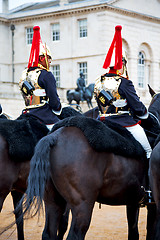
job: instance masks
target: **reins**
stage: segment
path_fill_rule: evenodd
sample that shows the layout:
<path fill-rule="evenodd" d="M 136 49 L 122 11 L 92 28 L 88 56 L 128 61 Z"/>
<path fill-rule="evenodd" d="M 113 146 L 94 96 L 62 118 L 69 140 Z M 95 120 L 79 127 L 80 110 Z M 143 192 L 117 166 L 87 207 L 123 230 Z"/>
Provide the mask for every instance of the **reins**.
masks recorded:
<path fill-rule="evenodd" d="M 159 120 L 153 113 L 149 112 L 148 113 L 155 118 L 160 128 L 160 121 Z"/>
<path fill-rule="evenodd" d="M 159 134 L 154 133 L 146 129 L 144 129 L 146 133 L 148 133 L 154 137 L 157 137 Z"/>

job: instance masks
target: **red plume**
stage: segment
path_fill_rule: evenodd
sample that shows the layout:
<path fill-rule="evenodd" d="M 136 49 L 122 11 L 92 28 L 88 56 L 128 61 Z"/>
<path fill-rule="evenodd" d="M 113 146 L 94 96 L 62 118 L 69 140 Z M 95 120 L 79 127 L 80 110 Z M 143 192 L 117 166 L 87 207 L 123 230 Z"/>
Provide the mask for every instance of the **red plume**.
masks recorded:
<path fill-rule="evenodd" d="M 40 28 L 39 26 L 35 26 L 33 29 L 34 33 L 33 32 L 33 37 L 31 50 L 28 64 L 28 68 L 32 67 L 36 67 L 38 66 L 39 54 L 40 46 L 40 42 L 43 42 L 41 41 L 40 32 Z"/>
<path fill-rule="evenodd" d="M 115 27 L 115 34 L 112 42 L 106 57 L 103 65 L 103 68 L 107 69 L 110 65 L 113 52 L 113 51 L 115 47 L 115 62 L 114 69 L 121 69 L 122 67 L 122 39 L 121 34 L 122 26 L 119 25 Z"/>

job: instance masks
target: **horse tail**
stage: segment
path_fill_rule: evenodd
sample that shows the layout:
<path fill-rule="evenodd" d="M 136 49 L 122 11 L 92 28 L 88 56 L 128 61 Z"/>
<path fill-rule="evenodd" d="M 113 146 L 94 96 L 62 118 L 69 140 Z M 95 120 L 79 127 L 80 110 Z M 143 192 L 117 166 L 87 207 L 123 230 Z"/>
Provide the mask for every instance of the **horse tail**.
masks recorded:
<path fill-rule="evenodd" d="M 28 178 L 28 184 L 26 192 L 20 202 L 18 206 L 15 210 L 16 214 L 21 209 L 19 208 L 20 204 L 23 204 L 23 216 L 27 214 L 30 218 L 34 216 L 38 213 L 40 209 L 43 209 L 43 200 L 45 189 L 45 185 L 47 181 L 49 178 L 49 166 L 50 148 L 56 144 L 56 141 L 53 134 L 49 134 L 41 139 L 37 144 L 35 148 L 35 151 L 30 163 L 30 172 Z M 31 209 L 34 205 L 34 209 L 31 213 Z"/>

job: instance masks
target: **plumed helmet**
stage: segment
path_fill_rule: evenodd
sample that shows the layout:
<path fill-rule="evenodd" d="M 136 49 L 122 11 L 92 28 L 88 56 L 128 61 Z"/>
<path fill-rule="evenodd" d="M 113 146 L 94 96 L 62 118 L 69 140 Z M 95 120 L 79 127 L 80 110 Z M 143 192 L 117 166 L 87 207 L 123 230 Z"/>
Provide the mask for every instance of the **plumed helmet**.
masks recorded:
<path fill-rule="evenodd" d="M 122 64 L 125 65 L 126 65 L 127 62 L 126 53 L 125 49 L 122 47 Z M 114 48 L 113 53 L 111 59 L 110 66 L 108 67 L 114 67 L 115 65 L 115 50 Z"/>
<path fill-rule="evenodd" d="M 51 53 L 47 45 L 46 47 L 46 44 L 43 44 L 41 39 L 40 32 L 40 28 L 39 26 L 35 26 L 34 28 L 33 26 L 33 37 L 31 50 L 28 64 L 28 70 L 31 67 L 37 67 L 38 65 L 39 57 L 40 55 L 44 55 L 46 59 L 46 55 L 50 56 L 52 59 L 51 54 Z"/>
<path fill-rule="evenodd" d="M 114 66 L 114 69 L 117 70 L 122 68 L 122 39 L 121 34 L 122 26 L 118 25 L 115 28 L 115 32 L 114 37 L 111 44 L 105 59 L 103 66 L 104 69 L 107 69 L 109 67 Z M 115 62 L 111 63 L 111 60 Z"/>
<path fill-rule="evenodd" d="M 40 43 L 40 47 L 39 56 L 42 55 L 46 56 L 44 55 L 46 55 L 50 57 L 52 60 L 51 52 L 49 48 L 46 44 Z"/>

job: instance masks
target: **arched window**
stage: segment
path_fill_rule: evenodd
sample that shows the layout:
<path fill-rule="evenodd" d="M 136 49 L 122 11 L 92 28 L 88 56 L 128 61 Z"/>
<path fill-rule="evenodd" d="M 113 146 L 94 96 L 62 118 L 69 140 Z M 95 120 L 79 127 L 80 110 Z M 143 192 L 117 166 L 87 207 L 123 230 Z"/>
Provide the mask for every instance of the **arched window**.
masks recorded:
<path fill-rule="evenodd" d="M 138 59 L 138 87 L 140 88 L 144 88 L 145 86 L 145 58 L 143 53 L 141 52 L 139 52 Z"/>

